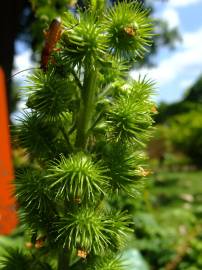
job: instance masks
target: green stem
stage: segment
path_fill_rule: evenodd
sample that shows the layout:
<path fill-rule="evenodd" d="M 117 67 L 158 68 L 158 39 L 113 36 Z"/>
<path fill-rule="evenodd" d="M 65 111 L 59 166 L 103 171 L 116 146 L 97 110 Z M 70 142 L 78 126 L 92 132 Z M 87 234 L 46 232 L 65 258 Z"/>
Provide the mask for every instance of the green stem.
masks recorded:
<path fill-rule="evenodd" d="M 70 268 L 69 264 L 70 258 L 69 250 L 68 249 L 64 247 L 65 248 L 61 248 L 60 252 L 59 250 L 58 263 L 58 270 L 69 270 Z"/>
<path fill-rule="evenodd" d="M 91 125 L 93 113 L 94 113 L 95 99 L 96 82 L 97 76 L 97 72 L 96 70 L 92 68 L 89 71 L 89 67 L 87 67 L 85 72 L 84 77 L 83 87 L 81 95 L 81 100 L 80 111 L 78 116 L 77 125 L 77 134 L 75 144 L 76 147 L 80 149 L 85 149 L 87 144 L 88 132 Z"/>
<path fill-rule="evenodd" d="M 73 150 L 71 143 L 70 143 L 68 135 L 67 135 L 65 130 L 64 127 L 60 126 L 60 131 L 62 132 L 64 139 L 65 139 L 68 146 L 70 152 L 74 151 Z"/>

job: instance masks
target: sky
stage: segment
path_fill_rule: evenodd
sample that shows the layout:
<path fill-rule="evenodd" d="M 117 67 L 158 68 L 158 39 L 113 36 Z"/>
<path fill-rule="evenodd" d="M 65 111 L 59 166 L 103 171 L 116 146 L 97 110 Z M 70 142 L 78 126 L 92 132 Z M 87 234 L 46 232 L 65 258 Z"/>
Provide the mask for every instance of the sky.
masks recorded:
<path fill-rule="evenodd" d="M 183 98 L 187 89 L 194 83 L 202 72 L 202 0 L 171 0 L 166 2 L 156 1 L 156 8 L 155 17 L 162 18 L 168 22 L 170 28 L 178 27 L 182 38 L 182 41 L 177 44 L 175 50 L 171 50 L 163 48 L 159 51 L 155 59 L 157 66 L 151 69 L 143 69 L 137 72 L 135 71 L 132 72 L 132 77 L 137 78 L 139 74 L 146 75 L 156 82 L 157 90 L 156 98 L 158 102 L 165 102 L 170 103 L 178 101 Z"/>
<path fill-rule="evenodd" d="M 171 50 L 163 48 L 160 50 L 154 59 L 156 66 L 149 69 L 144 68 L 140 70 L 131 72 L 131 77 L 136 78 L 140 75 L 145 75 L 156 82 L 157 93 L 155 99 L 159 102 L 163 101 L 169 103 L 175 102 L 182 99 L 186 91 L 197 79 L 202 72 L 202 0 L 170 0 L 166 1 L 155 1 L 155 12 L 154 16 L 157 18 L 162 18 L 168 22 L 170 28 L 178 27 L 183 41 L 177 43 L 175 50 Z M 31 50 L 18 43 L 17 42 L 16 47 L 17 54 L 15 58 L 15 68 L 14 72 L 34 66 L 30 60 Z M 19 75 L 22 79 L 26 77 L 26 73 Z M 153 2 L 155 0 L 149 0 Z"/>

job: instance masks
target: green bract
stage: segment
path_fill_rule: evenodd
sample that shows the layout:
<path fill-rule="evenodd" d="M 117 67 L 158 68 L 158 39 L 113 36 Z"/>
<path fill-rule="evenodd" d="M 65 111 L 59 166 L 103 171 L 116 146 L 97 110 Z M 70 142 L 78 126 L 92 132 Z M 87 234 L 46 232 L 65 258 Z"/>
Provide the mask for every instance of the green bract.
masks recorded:
<path fill-rule="evenodd" d="M 80 15 L 80 23 L 77 24 L 70 30 L 65 31 L 62 38 L 62 44 L 64 47 L 63 55 L 63 59 L 69 63 L 74 66 L 77 65 L 87 64 L 90 62 L 94 64 L 98 61 L 102 61 L 105 56 L 106 48 L 106 39 L 103 33 L 103 29 L 96 19 L 96 17 L 86 12 L 86 13 Z"/>
<path fill-rule="evenodd" d="M 105 22 L 107 33 L 108 44 L 111 53 L 117 57 L 121 57 L 128 59 L 133 59 L 137 57 L 137 56 L 142 57 L 151 43 L 152 29 L 152 25 L 151 21 L 148 17 L 148 11 L 144 10 L 141 4 L 136 2 L 128 3 L 124 2 L 117 4 L 112 8 L 107 11 L 105 18 Z"/>
<path fill-rule="evenodd" d="M 125 270 L 127 266 L 125 261 L 119 256 L 114 256 L 112 253 L 111 255 L 109 254 L 110 255 L 106 258 L 100 259 L 100 258 L 94 262 L 95 263 L 91 265 L 86 269 L 89 270 Z"/>
<path fill-rule="evenodd" d="M 72 100 L 76 99 L 77 90 L 77 86 L 70 75 L 66 78 L 62 77 L 53 70 L 49 71 L 51 72 L 46 73 L 39 71 L 34 74 L 35 75 L 30 76 L 30 84 L 26 88 L 28 96 L 27 106 L 32 109 L 38 111 L 40 117 L 50 121 L 58 121 L 59 118 L 64 117 L 65 113 L 68 111 L 68 107 Z"/>
<path fill-rule="evenodd" d="M 132 150 L 128 146 L 120 144 L 111 144 L 110 148 L 103 158 L 105 159 L 110 169 L 110 182 L 109 180 L 111 191 L 112 191 L 112 195 L 117 194 L 125 193 L 130 196 L 135 197 L 139 191 L 142 184 L 142 176 L 140 172 L 141 165 L 144 164 L 144 159 L 139 153 Z"/>
<path fill-rule="evenodd" d="M 62 151 L 68 151 L 67 146 L 64 146 L 64 139 L 65 138 L 61 137 L 61 132 L 60 128 L 63 122 L 56 122 L 52 127 L 49 123 L 49 118 L 46 123 L 45 119 L 41 119 L 40 114 L 33 112 L 29 112 L 25 111 L 22 117 L 18 120 L 22 121 L 14 132 L 17 139 L 22 147 L 26 149 L 27 151 L 32 153 L 33 157 L 42 159 L 46 159 L 57 156 Z M 66 123 L 68 123 L 68 119 L 66 116 Z M 54 129 L 57 125 L 58 129 Z M 63 120 L 65 119 L 60 119 Z"/>
<path fill-rule="evenodd" d="M 50 188 L 54 188 L 57 192 L 57 196 L 69 199 L 79 199 L 86 202 L 88 201 L 95 201 L 97 196 L 106 192 L 108 184 L 109 177 L 105 176 L 108 170 L 101 162 L 97 161 L 93 161 L 90 156 L 81 152 L 66 158 L 62 156 L 60 161 L 52 166 L 49 170 L 51 174 L 47 176 L 50 180 Z"/>
<path fill-rule="evenodd" d="M 153 84 L 148 81 L 139 81 L 131 82 L 130 84 L 126 85 L 126 87 L 116 99 L 114 103 L 111 107 L 108 113 L 108 118 L 107 116 L 109 131 L 109 138 L 110 140 L 118 143 L 122 142 L 135 143 L 135 144 L 144 145 L 145 141 L 149 135 L 149 131 L 151 127 L 153 122 L 152 117 L 152 107 L 153 103 L 148 99 L 149 93 L 153 92 Z"/>
<path fill-rule="evenodd" d="M 16 178 L 16 185 L 17 197 L 19 204 L 29 212 L 29 213 L 37 211 L 41 214 L 49 213 L 54 210 L 53 209 L 50 191 L 47 187 L 45 180 L 43 177 L 42 172 L 41 174 L 37 171 L 27 169 L 17 173 Z"/>
<path fill-rule="evenodd" d="M 82 208 L 83 209 L 79 209 L 73 213 L 68 213 L 57 223 L 58 239 L 62 242 L 64 246 L 67 246 L 71 249 L 76 248 L 88 252 L 92 251 L 94 253 L 99 255 L 105 252 L 106 248 L 117 248 L 123 243 L 124 239 L 127 235 L 127 233 L 131 231 L 128 227 L 129 217 L 124 213 L 119 212 L 109 213 L 105 213 L 102 211 L 91 208 Z"/>

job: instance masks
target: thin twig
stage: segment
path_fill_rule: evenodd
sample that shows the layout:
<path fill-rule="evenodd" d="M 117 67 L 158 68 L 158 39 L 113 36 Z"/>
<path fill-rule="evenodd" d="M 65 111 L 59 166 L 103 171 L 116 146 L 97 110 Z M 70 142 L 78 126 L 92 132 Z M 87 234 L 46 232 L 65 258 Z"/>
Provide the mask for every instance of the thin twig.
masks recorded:
<path fill-rule="evenodd" d="M 74 70 L 75 69 L 71 69 L 70 71 L 74 77 L 75 80 L 77 84 L 80 89 L 81 91 L 83 87 L 79 78 Z"/>
<path fill-rule="evenodd" d="M 67 134 L 66 133 L 65 129 L 61 126 L 60 125 L 60 130 L 62 133 L 65 139 L 70 150 L 71 151 L 73 151 L 73 148 L 69 140 L 69 138 Z"/>
<path fill-rule="evenodd" d="M 103 115 L 103 110 L 98 116 L 94 123 L 92 125 L 88 132 L 89 132 L 94 129 L 94 128 L 101 119 Z"/>

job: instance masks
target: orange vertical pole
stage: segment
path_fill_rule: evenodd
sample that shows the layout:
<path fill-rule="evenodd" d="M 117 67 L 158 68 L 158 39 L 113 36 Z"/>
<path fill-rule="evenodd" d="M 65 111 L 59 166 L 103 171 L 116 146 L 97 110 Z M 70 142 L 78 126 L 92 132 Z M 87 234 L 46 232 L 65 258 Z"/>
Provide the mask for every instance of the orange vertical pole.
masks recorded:
<path fill-rule="evenodd" d="M 13 187 L 12 182 L 14 178 L 14 173 L 12 165 L 11 149 L 10 142 L 9 128 L 8 113 L 6 95 L 6 88 L 4 72 L 0 66 L 0 234 L 8 234 L 16 227 L 17 223 L 17 218 L 15 208 L 15 200 L 12 195 L 13 193 Z"/>

